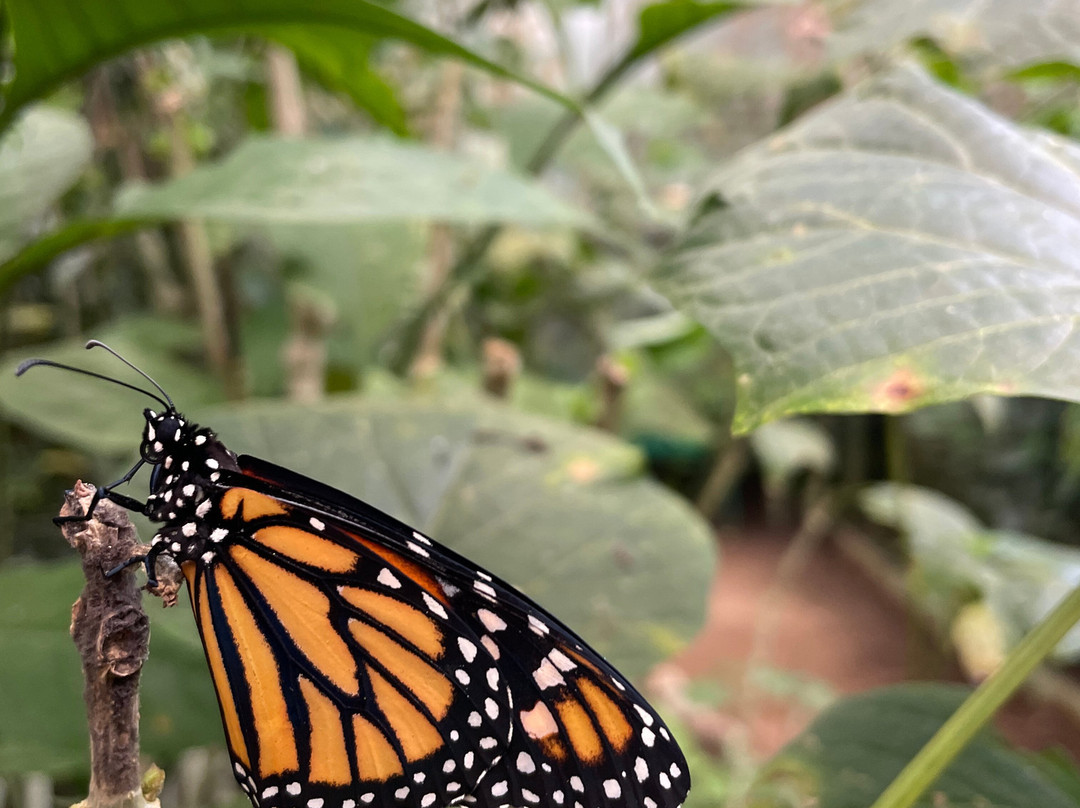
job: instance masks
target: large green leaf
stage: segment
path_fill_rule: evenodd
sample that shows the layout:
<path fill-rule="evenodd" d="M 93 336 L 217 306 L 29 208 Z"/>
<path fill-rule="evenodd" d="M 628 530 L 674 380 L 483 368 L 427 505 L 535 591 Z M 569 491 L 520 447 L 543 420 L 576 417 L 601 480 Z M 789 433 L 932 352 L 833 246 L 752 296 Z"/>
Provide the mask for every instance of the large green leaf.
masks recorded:
<path fill-rule="evenodd" d="M 724 165 L 708 183 L 708 193 L 688 234 L 651 278 L 655 287 L 711 330 L 732 355 L 738 369 L 737 432 L 791 413 L 818 411 L 901 411 L 982 392 L 1080 399 L 1080 342 L 1076 329 L 1080 305 L 1080 146 L 1049 134 L 1024 130 L 970 99 L 942 87 L 914 68 L 904 68 L 870 81 Z"/>
<path fill-rule="evenodd" d="M 456 155 L 385 137 L 356 136 L 332 139 L 293 140 L 258 137 L 249 139 L 218 164 L 202 166 L 185 176 L 164 184 L 132 191 L 118 206 L 120 216 L 159 219 L 200 217 L 230 222 L 266 224 L 295 223 L 339 223 L 386 220 L 435 220 L 466 224 L 500 221 L 536 226 L 588 225 L 590 217 L 555 198 L 535 181 Z"/>
<path fill-rule="evenodd" d="M 682 645 L 699 629 L 714 562 L 709 527 L 682 501 L 643 476 L 641 458 L 634 449 L 599 432 L 526 416 L 495 406 L 465 405 L 446 408 L 389 398 L 368 404 L 348 397 L 311 408 L 266 402 L 213 413 L 195 410 L 188 413 L 216 427 L 231 448 L 283 463 L 365 498 L 498 573 L 553 610 L 627 673 L 638 676 Z M 78 661 L 67 635 L 70 605 L 80 588 L 78 568 L 66 566 L 17 568 L 0 574 L 0 647 L 14 658 L 0 667 L 0 773 L 32 769 L 68 773 L 86 767 Z M 143 751 L 167 763 L 184 746 L 220 742 L 220 725 L 197 636 L 185 605 L 164 614 L 151 602 L 152 652 L 143 677 Z M 161 382 L 179 392 L 174 378 L 162 373 Z M 139 433 L 133 428 L 128 439 L 134 447 Z"/>
<path fill-rule="evenodd" d="M 80 116 L 45 106 L 28 111 L 0 142 L 0 261 L 14 252 L 20 242 L 23 228 L 46 211 L 76 180 L 91 159 L 92 141 L 88 125 Z"/>
<path fill-rule="evenodd" d="M 810 727 L 763 768 L 746 799 L 746 808 L 775 808 L 810 805 L 820 808 L 866 808 L 969 694 L 967 688 L 936 684 L 910 684 L 885 688 L 843 700 L 825 712 Z M 989 733 L 983 733 L 965 748 L 927 793 L 913 804 L 919 808 L 936 808 L 940 806 L 982 806 L 988 808 L 1077 808 L 1077 803 L 1050 778 Z"/>
<path fill-rule="evenodd" d="M 147 3 L 140 0 L 123 0 L 90 7 L 77 0 L 6 0 L 5 7 L 15 43 L 11 82 L 3 90 L 0 129 L 4 127 L 16 111 L 102 61 L 134 48 L 167 38 L 196 34 L 231 34 L 247 31 L 262 32 L 266 27 L 305 24 L 325 26 L 408 42 L 433 54 L 457 58 L 499 76 L 518 81 L 574 109 L 574 102 L 542 85 L 515 74 L 426 27 L 379 4 L 365 0 L 323 0 L 317 4 L 298 0 L 263 0 L 255 4 L 231 0 L 189 0 L 183 3 Z"/>
<path fill-rule="evenodd" d="M 233 450 L 267 458 L 357 495 L 424 531 L 499 574 L 553 610 L 624 671 L 636 676 L 684 643 L 698 628 L 713 565 L 711 536 L 706 524 L 682 501 L 644 477 L 640 455 L 632 447 L 596 431 L 526 415 L 493 405 L 412 402 L 399 398 L 371 402 L 345 397 L 314 408 L 269 403 L 205 416 Z"/>
<path fill-rule="evenodd" d="M 1055 0 L 909 0 L 903 3 L 892 0 L 865 0 L 852 6 L 850 15 L 840 20 L 838 33 L 829 39 L 830 49 L 835 56 L 848 57 L 861 53 L 882 53 L 916 37 L 930 37 L 948 52 L 1000 67 L 1015 67 L 1037 62 L 1060 61 L 1080 63 L 1080 13 L 1074 3 Z"/>

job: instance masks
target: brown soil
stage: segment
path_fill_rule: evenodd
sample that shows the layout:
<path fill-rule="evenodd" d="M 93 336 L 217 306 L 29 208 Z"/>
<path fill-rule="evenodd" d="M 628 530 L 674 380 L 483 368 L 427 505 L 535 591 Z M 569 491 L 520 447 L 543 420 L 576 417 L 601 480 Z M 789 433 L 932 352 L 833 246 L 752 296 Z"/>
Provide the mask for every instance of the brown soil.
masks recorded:
<path fill-rule="evenodd" d="M 718 679 L 736 695 L 712 721 L 694 722 L 699 734 L 716 734 L 718 744 L 735 725 L 745 729 L 752 751 L 766 757 L 800 732 L 813 717 L 816 708 L 795 689 L 778 696 L 776 687 L 743 687 L 743 678 L 763 613 L 771 615 L 773 630 L 767 651 L 758 647 L 755 667 L 784 671 L 802 679 L 826 684 L 838 694 L 849 694 L 884 685 L 918 679 L 964 681 L 958 667 L 896 602 L 882 593 L 865 575 L 827 542 L 821 546 L 782 594 L 766 596 L 791 534 L 763 531 L 722 533 L 720 571 L 714 583 L 705 627 L 692 645 L 675 662 L 689 676 Z M 1053 704 L 1022 695 L 1003 710 L 997 725 L 1011 741 L 1025 748 L 1064 747 L 1080 760 L 1080 727 Z"/>

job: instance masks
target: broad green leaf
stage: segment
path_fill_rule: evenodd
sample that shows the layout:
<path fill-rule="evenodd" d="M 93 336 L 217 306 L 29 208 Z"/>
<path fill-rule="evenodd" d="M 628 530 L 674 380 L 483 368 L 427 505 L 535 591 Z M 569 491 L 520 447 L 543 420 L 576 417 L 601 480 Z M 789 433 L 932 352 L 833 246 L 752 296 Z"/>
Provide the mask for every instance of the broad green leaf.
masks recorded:
<path fill-rule="evenodd" d="M 14 253 L 22 238 L 24 228 L 48 210 L 75 181 L 91 159 L 92 141 L 88 125 L 79 115 L 47 107 L 39 107 L 26 112 L 0 142 L 0 261 Z"/>
<path fill-rule="evenodd" d="M 545 604 L 629 675 L 638 676 L 683 645 L 699 628 L 715 559 L 710 528 L 682 501 L 645 477 L 638 451 L 601 433 L 527 416 L 490 405 L 439 407 L 396 398 L 367 403 L 348 397 L 312 407 L 265 403 L 209 412 L 184 406 L 191 416 L 218 429 L 229 447 L 282 463 L 365 498 L 488 567 Z M 87 766 L 79 663 L 67 633 L 71 605 L 82 585 L 77 564 L 12 567 L 0 573 L 0 646 L 11 659 L 0 667 L 0 774 L 32 770 L 72 775 Z M 147 599 L 152 621 L 151 655 L 144 669 L 141 724 L 143 752 L 166 764 L 187 746 L 222 742 L 220 720 L 195 627 L 182 597 L 179 608 L 164 611 Z M 171 373 L 160 373 L 160 381 L 180 397 L 180 387 Z M 135 428 L 128 435 L 132 447 L 140 434 Z"/>
<path fill-rule="evenodd" d="M 67 341 L 45 349 L 21 350 L 18 355 L 8 354 L 0 365 L 0 414 L 48 438 L 95 454 L 135 458 L 143 423 L 143 408 L 158 406 L 150 399 L 121 387 L 53 368 L 34 368 L 18 379 L 14 371 L 25 358 L 40 357 L 101 373 L 146 388 L 150 385 L 101 349 L 85 351 L 83 342 Z M 199 343 L 197 330 L 185 324 L 153 318 L 133 318 L 116 324 L 94 335 L 162 383 L 181 409 L 201 406 L 222 399 L 223 393 L 209 375 L 183 360 L 184 352 Z"/>
<path fill-rule="evenodd" d="M 328 89 L 344 93 L 359 107 L 367 112 L 377 122 L 400 136 L 407 133 L 406 117 L 393 87 L 370 66 L 370 56 L 374 42 L 372 38 L 343 29 L 316 25 L 290 25 L 264 28 L 262 33 L 293 51 L 301 68 Z"/>
<path fill-rule="evenodd" d="M 822 714 L 802 735 L 782 750 L 761 770 L 746 799 L 746 808 L 778 808 L 782 806 L 813 805 L 819 808 L 866 808 L 969 694 L 967 688 L 937 684 L 909 684 L 883 688 L 841 701 Z M 1077 804 L 1048 777 L 990 733 L 982 733 L 964 749 L 926 794 L 913 804 L 919 808 L 943 806 L 982 806 L 986 808 L 1076 808 Z"/>
<path fill-rule="evenodd" d="M 1080 14 L 1073 3 L 1053 0 L 911 0 L 902 3 L 890 0 L 866 0 L 852 6 L 852 13 L 839 21 L 838 31 L 828 42 L 834 56 L 847 58 L 864 53 L 879 53 L 893 49 L 911 39 L 928 36 L 947 52 L 999 67 L 1018 67 L 1033 63 L 1056 61 L 1080 63 Z"/>
<path fill-rule="evenodd" d="M 1055 136 L 1024 130 L 977 103 L 940 86 L 908 66 L 870 81 L 723 165 L 705 187 L 705 198 L 687 235 L 650 278 L 655 288 L 709 329 L 732 355 L 738 371 L 735 430 L 743 433 L 764 422 L 798 412 L 901 411 L 981 393 L 1080 398 L 1080 295 L 1075 280 L 1080 269 L 1080 146 Z"/>
<path fill-rule="evenodd" d="M 630 446 L 597 431 L 529 416 L 496 405 L 413 402 L 399 397 L 366 402 L 352 397 L 331 400 L 314 408 L 270 403 L 189 415 L 214 426 L 230 448 L 280 463 L 358 496 L 425 532 L 503 577 L 552 610 L 626 673 L 637 677 L 685 643 L 698 629 L 713 567 L 711 535 L 707 525 L 682 501 L 645 477 L 641 455 Z"/>
<path fill-rule="evenodd" d="M 575 102 L 536 82 L 521 77 L 428 28 L 381 5 L 367 0 L 324 0 L 318 4 L 294 0 L 263 0 L 255 5 L 234 0 L 190 0 L 182 4 L 122 0 L 89 10 L 77 0 L 6 0 L 5 9 L 15 43 L 10 82 L 3 90 L 0 130 L 18 109 L 50 92 L 104 60 L 163 39 L 197 34 L 233 34 L 246 31 L 258 32 L 265 27 L 305 24 L 327 26 L 381 38 L 398 39 L 437 55 L 455 58 L 504 78 L 515 80 L 575 110 Z"/>
<path fill-rule="evenodd" d="M 590 226 L 590 217 L 557 199 L 534 181 L 506 171 L 492 169 L 464 157 L 384 137 L 353 136 L 334 139 L 291 140 L 259 137 L 249 139 L 218 164 L 199 167 L 186 176 L 157 186 L 134 189 L 118 204 L 121 217 L 159 218 L 205 218 L 234 223 L 285 224 L 431 219 L 462 224 L 511 221 L 532 226 Z"/>

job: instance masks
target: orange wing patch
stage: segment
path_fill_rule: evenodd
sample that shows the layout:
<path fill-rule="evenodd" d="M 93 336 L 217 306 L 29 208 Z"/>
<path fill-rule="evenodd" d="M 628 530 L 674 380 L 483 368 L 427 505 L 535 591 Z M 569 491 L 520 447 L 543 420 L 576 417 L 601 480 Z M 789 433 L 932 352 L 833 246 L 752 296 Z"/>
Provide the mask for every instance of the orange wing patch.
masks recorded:
<path fill-rule="evenodd" d="M 357 620 L 350 620 L 349 625 L 350 631 L 367 652 L 406 687 L 418 700 L 422 702 L 437 720 L 441 720 L 449 710 L 454 690 L 452 683 L 431 665 L 379 630 Z"/>
<path fill-rule="evenodd" d="M 394 631 L 403 638 L 433 659 L 438 659 L 443 654 L 442 633 L 436 623 L 421 611 L 405 603 L 390 596 L 354 587 L 343 587 L 338 591 L 346 601 Z"/>
<path fill-rule="evenodd" d="M 258 768 L 261 778 L 299 769 L 297 747 L 287 709 L 279 671 L 271 648 L 231 576 L 224 568 L 218 568 L 215 575 L 219 596 L 230 626 L 239 655 L 245 666 L 245 677 L 250 689 L 250 702 L 253 715 L 256 735 L 260 740 L 258 762 Z"/>
<path fill-rule="evenodd" d="M 352 781 L 352 775 L 340 712 L 327 697 L 306 678 L 300 677 L 299 682 L 302 695 L 308 708 L 311 746 L 309 776 L 312 781 L 337 785 L 347 785 Z"/>
<path fill-rule="evenodd" d="M 356 748 L 360 777 L 365 780 L 383 781 L 404 773 L 402 764 L 396 752 L 381 731 L 365 718 L 355 714 L 353 721 Z"/>
<path fill-rule="evenodd" d="M 354 570 L 359 559 L 357 554 L 329 540 L 306 530 L 282 525 L 276 525 L 256 530 L 251 538 L 264 546 L 293 560 L 310 566 L 314 566 L 327 573 L 348 573 Z"/>
<path fill-rule="evenodd" d="M 195 601 L 194 571 L 196 565 L 190 561 L 182 565 L 182 569 L 187 579 L 194 612 L 199 626 L 225 726 L 229 746 L 235 758 L 243 764 L 245 768 L 250 769 L 250 759 L 242 731 L 234 697 L 227 677 L 210 611 L 208 593 L 205 585 L 200 588 L 197 605 Z"/>
<path fill-rule="evenodd" d="M 593 713 L 601 731 L 611 746 L 618 752 L 623 752 L 633 734 L 633 728 L 618 705 L 599 687 L 591 681 L 583 679 L 579 681 L 579 690 Z"/>
<path fill-rule="evenodd" d="M 366 670 L 371 682 L 378 706 L 386 717 L 409 762 L 424 758 L 443 746 L 444 740 L 435 726 L 385 679 L 378 673 L 367 666 Z"/>
<path fill-rule="evenodd" d="M 228 550 L 232 558 L 264 597 L 292 639 L 315 666 L 337 687 L 349 695 L 357 695 L 359 691 L 356 662 L 350 649 L 329 620 L 330 600 L 318 587 L 239 544 Z"/>
<path fill-rule="evenodd" d="M 556 702 L 556 709 L 577 757 L 583 761 L 594 764 L 598 762 L 603 754 L 603 747 L 600 738 L 595 729 L 587 711 L 582 704 L 570 696 Z"/>
<path fill-rule="evenodd" d="M 221 499 L 219 507 L 223 516 L 227 519 L 239 518 L 246 522 L 269 516 L 284 515 L 288 513 L 287 509 L 278 501 L 270 497 L 249 489 L 233 487 L 227 490 Z"/>

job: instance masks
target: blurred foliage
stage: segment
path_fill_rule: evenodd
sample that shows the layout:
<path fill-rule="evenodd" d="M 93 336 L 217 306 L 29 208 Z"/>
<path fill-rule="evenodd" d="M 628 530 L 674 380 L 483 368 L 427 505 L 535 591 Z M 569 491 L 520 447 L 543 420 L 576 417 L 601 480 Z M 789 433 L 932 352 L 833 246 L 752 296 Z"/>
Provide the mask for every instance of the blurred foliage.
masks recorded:
<path fill-rule="evenodd" d="M 792 808 L 810 803 L 826 808 L 859 808 L 869 805 L 900 769 L 968 695 L 968 690 L 955 686 L 920 684 L 884 688 L 845 700 L 826 710 L 808 729 L 765 766 L 742 804 L 756 808 Z M 1050 773 L 1044 774 L 996 738 L 987 734 L 977 738 L 960 754 L 928 793 L 914 804 L 923 808 L 945 805 L 983 805 L 998 808 L 1027 808 L 1032 805 L 1070 807 L 1077 804 Z M 1075 774 L 1066 776 L 1075 790 Z"/>
<path fill-rule="evenodd" d="M 145 403 L 130 391 L 43 369 L 13 384 L 16 364 L 33 354 L 115 375 L 117 362 L 78 346 L 88 337 L 102 338 L 161 381 L 188 414 L 217 428 L 235 449 L 273 459 L 365 497 L 485 563 L 550 607 L 636 675 L 677 650 L 699 625 L 713 564 L 705 521 L 679 498 L 720 486 L 718 513 L 752 518 L 758 499 L 793 503 L 828 486 L 900 535 L 912 601 L 968 659 L 998 660 L 1080 580 L 1074 528 L 1080 509 L 1080 406 L 1077 277 L 1080 248 L 1080 58 L 1067 5 L 1044 0 L 876 0 L 801 6 L 692 1 L 445 4 L 202 0 L 151 8 L 132 0 L 95 10 L 93 27 L 56 0 L 0 0 L 0 562 L 0 770 L 78 778 L 85 770 L 77 671 L 63 626 L 79 578 L 70 564 L 44 563 L 68 551 L 48 520 L 73 478 L 114 479 L 130 465 Z M 866 805 L 961 697 L 956 691 L 899 689 L 839 704 L 763 771 L 744 805 Z M 168 764 L 221 737 L 196 638 L 185 609 L 156 614 L 144 706 L 144 746 Z M 1045 757 L 1030 765 L 983 737 L 958 760 L 939 793 L 1008 806 L 1019 787 L 1050 805 L 1076 803 L 1076 770 Z M 746 776 L 678 716 L 696 784 L 687 806 L 718 805 L 740 794 Z M 776 670 L 757 686 L 822 707 L 833 694 Z M 512 353 L 504 402 L 481 392 L 495 372 L 482 347 L 496 338 Z M 280 46 L 295 55 L 298 84 L 290 89 L 267 68 Z M 892 728 L 877 757 L 862 755 L 881 734 L 875 714 Z M 282 104 L 304 120 L 298 131 L 283 131 Z M 1080 654 L 1075 631 L 1056 651 L 1065 660 Z"/>

